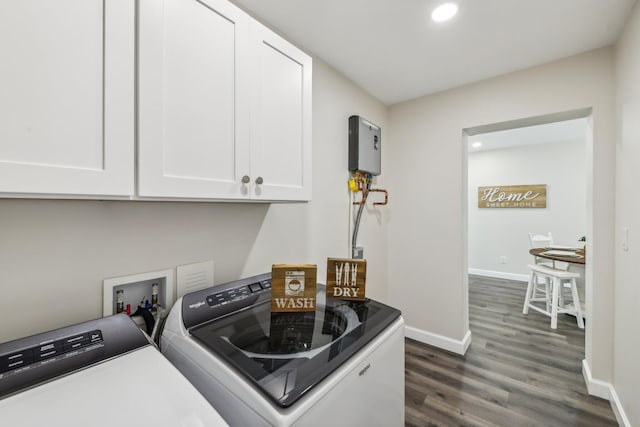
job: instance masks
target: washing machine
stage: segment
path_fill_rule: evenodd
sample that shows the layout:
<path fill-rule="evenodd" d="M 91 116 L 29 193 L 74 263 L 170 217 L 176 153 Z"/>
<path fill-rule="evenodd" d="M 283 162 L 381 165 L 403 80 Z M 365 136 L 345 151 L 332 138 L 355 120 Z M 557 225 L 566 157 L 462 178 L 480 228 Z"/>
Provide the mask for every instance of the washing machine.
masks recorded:
<path fill-rule="evenodd" d="M 160 339 L 160 350 L 189 380 L 218 411 L 231 426 L 318 426 L 323 425 L 404 427 L 404 322 L 398 310 L 371 299 L 359 302 L 326 298 L 324 285 L 318 284 L 315 311 L 306 313 L 271 313 L 271 274 L 267 273 L 186 294 L 176 302 L 167 318 Z"/>
<path fill-rule="evenodd" d="M 219 427 L 228 425 L 217 412 L 171 363 L 170 364 L 127 315 L 120 314 L 0 344 L 0 425 L 28 427 L 52 426 L 81 427 L 145 426 Z"/>

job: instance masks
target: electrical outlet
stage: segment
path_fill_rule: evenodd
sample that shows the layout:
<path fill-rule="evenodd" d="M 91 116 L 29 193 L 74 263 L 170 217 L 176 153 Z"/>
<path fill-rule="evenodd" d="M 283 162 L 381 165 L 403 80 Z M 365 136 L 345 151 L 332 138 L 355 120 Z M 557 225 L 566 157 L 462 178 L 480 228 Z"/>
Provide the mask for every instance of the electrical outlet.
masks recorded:
<path fill-rule="evenodd" d="M 500 256 L 499 259 L 499 263 L 502 264 L 507 264 L 508 262 L 508 260 L 506 256 Z"/>
<path fill-rule="evenodd" d="M 352 258 L 355 259 L 364 259 L 364 248 L 362 247 L 354 247 L 352 251 Z"/>

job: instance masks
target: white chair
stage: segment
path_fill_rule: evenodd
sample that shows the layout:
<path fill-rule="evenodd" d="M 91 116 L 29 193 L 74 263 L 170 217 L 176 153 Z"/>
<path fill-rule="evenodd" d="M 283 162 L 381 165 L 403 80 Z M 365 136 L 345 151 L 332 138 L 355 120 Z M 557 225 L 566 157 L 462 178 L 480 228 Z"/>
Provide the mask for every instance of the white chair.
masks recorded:
<path fill-rule="evenodd" d="M 532 233 L 528 233 L 529 238 L 530 242 L 532 248 L 548 247 L 553 246 L 553 237 L 551 231 L 547 235 L 539 234 L 533 235 Z"/>
<path fill-rule="evenodd" d="M 533 249 L 538 248 L 542 248 L 549 247 L 553 246 L 553 237 L 550 231 L 547 235 L 539 234 L 533 235 L 532 233 L 528 233 L 531 248 Z M 549 260 L 545 260 L 536 256 L 536 263 L 549 262 Z"/>
<path fill-rule="evenodd" d="M 527 266 L 531 269 L 531 275 L 527 288 L 523 310 L 523 314 L 527 314 L 530 308 L 551 317 L 551 329 L 557 329 L 557 315 L 561 313 L 575 314 L 578 327 L 584 329 L 584 324 L 582 311 L 577 289 L 576 280 L 580 275 L 576 273 L 555 269 L 544 265 L 536 264 Z M 539 278 L 544 279 L 546 285 L 547 291 L 543 297 L 536 297 L 536 285 Z M 571 291 L 572 305 L 565 305 L 563 295 L 564 283 L 568 284 Z M 545 308 L 539 307 L 533 303 L 541 301 L 545 303 Z M 551 286 L 551 297 L 548 290 Z"/>
<path fill-rule="evenodd" d="M 528 233 L 531 249 L 549 247 L 553 245 L 553 240 L 552 233 L 548 231 L 548 235 Z M 546 297 L 550 297 L 549 290 L 549 283 L 540 278 L 535 283 L 532 296 L 538 301 L 537 293 L 540 292 Z M 541 257 L 534 256 L 534 263 L 539 264 L 546 265 L 555 269 L 555 261 L 546 259 Z"/>

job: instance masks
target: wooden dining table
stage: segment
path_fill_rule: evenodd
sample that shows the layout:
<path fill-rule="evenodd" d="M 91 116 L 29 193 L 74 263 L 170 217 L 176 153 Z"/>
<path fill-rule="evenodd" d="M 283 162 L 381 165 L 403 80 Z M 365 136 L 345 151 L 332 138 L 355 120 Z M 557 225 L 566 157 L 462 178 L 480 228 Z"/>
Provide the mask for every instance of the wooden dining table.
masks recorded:
<path fill-rule="evenodd" d="M 550 247 L 548 248 L 536 248 L 530 249 L 529 253 L 534 256 L 551 260 L 577 264 L 585 265 L 585 255 L 583 249 L 556 248 Z M 560 254 L 560 252 L 571 252 L 576 255 Z"/>

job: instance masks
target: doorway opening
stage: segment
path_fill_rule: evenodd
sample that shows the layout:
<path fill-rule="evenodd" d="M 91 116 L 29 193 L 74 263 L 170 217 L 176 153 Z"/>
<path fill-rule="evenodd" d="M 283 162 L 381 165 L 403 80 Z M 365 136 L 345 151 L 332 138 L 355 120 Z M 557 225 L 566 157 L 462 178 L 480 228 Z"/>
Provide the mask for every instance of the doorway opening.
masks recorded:
<path fill-rule="evenodd" d="M 468 273 L 474 276 L 526 282 L 530 274 L 527 265 L 533 263 L 533 256 L 529 254 L 530 244 L 527 233 L 540 234 L 552 233 L 554 244 L 580 249 L 584 244 L 582 237 L 588 238 L 593 216 L 593 208 L 588 196 L 591 190 L 589 162 L 592 157 L 593 139 L 591 109 L 583 109 L 480 126 L 463 130 L 463 167 L 466 183 L 464 215 L 466 265 Z M 525 185 L 545 186 L 547 205 L 532 207 L 479 206 L 479 188 L 484 187 L 519 186 Z M 583 267 L 579 281 L 580 297 L 586 317 L 585 328 L 585 355 L 590 349 L 587 344 L 592 326 L 588 314 L 591 310 L 589 275 Z M 469 279 L 465 289 L 467 325 L 469 324 Z M 529 316 L 543 316 L 529 312 Z"/>

